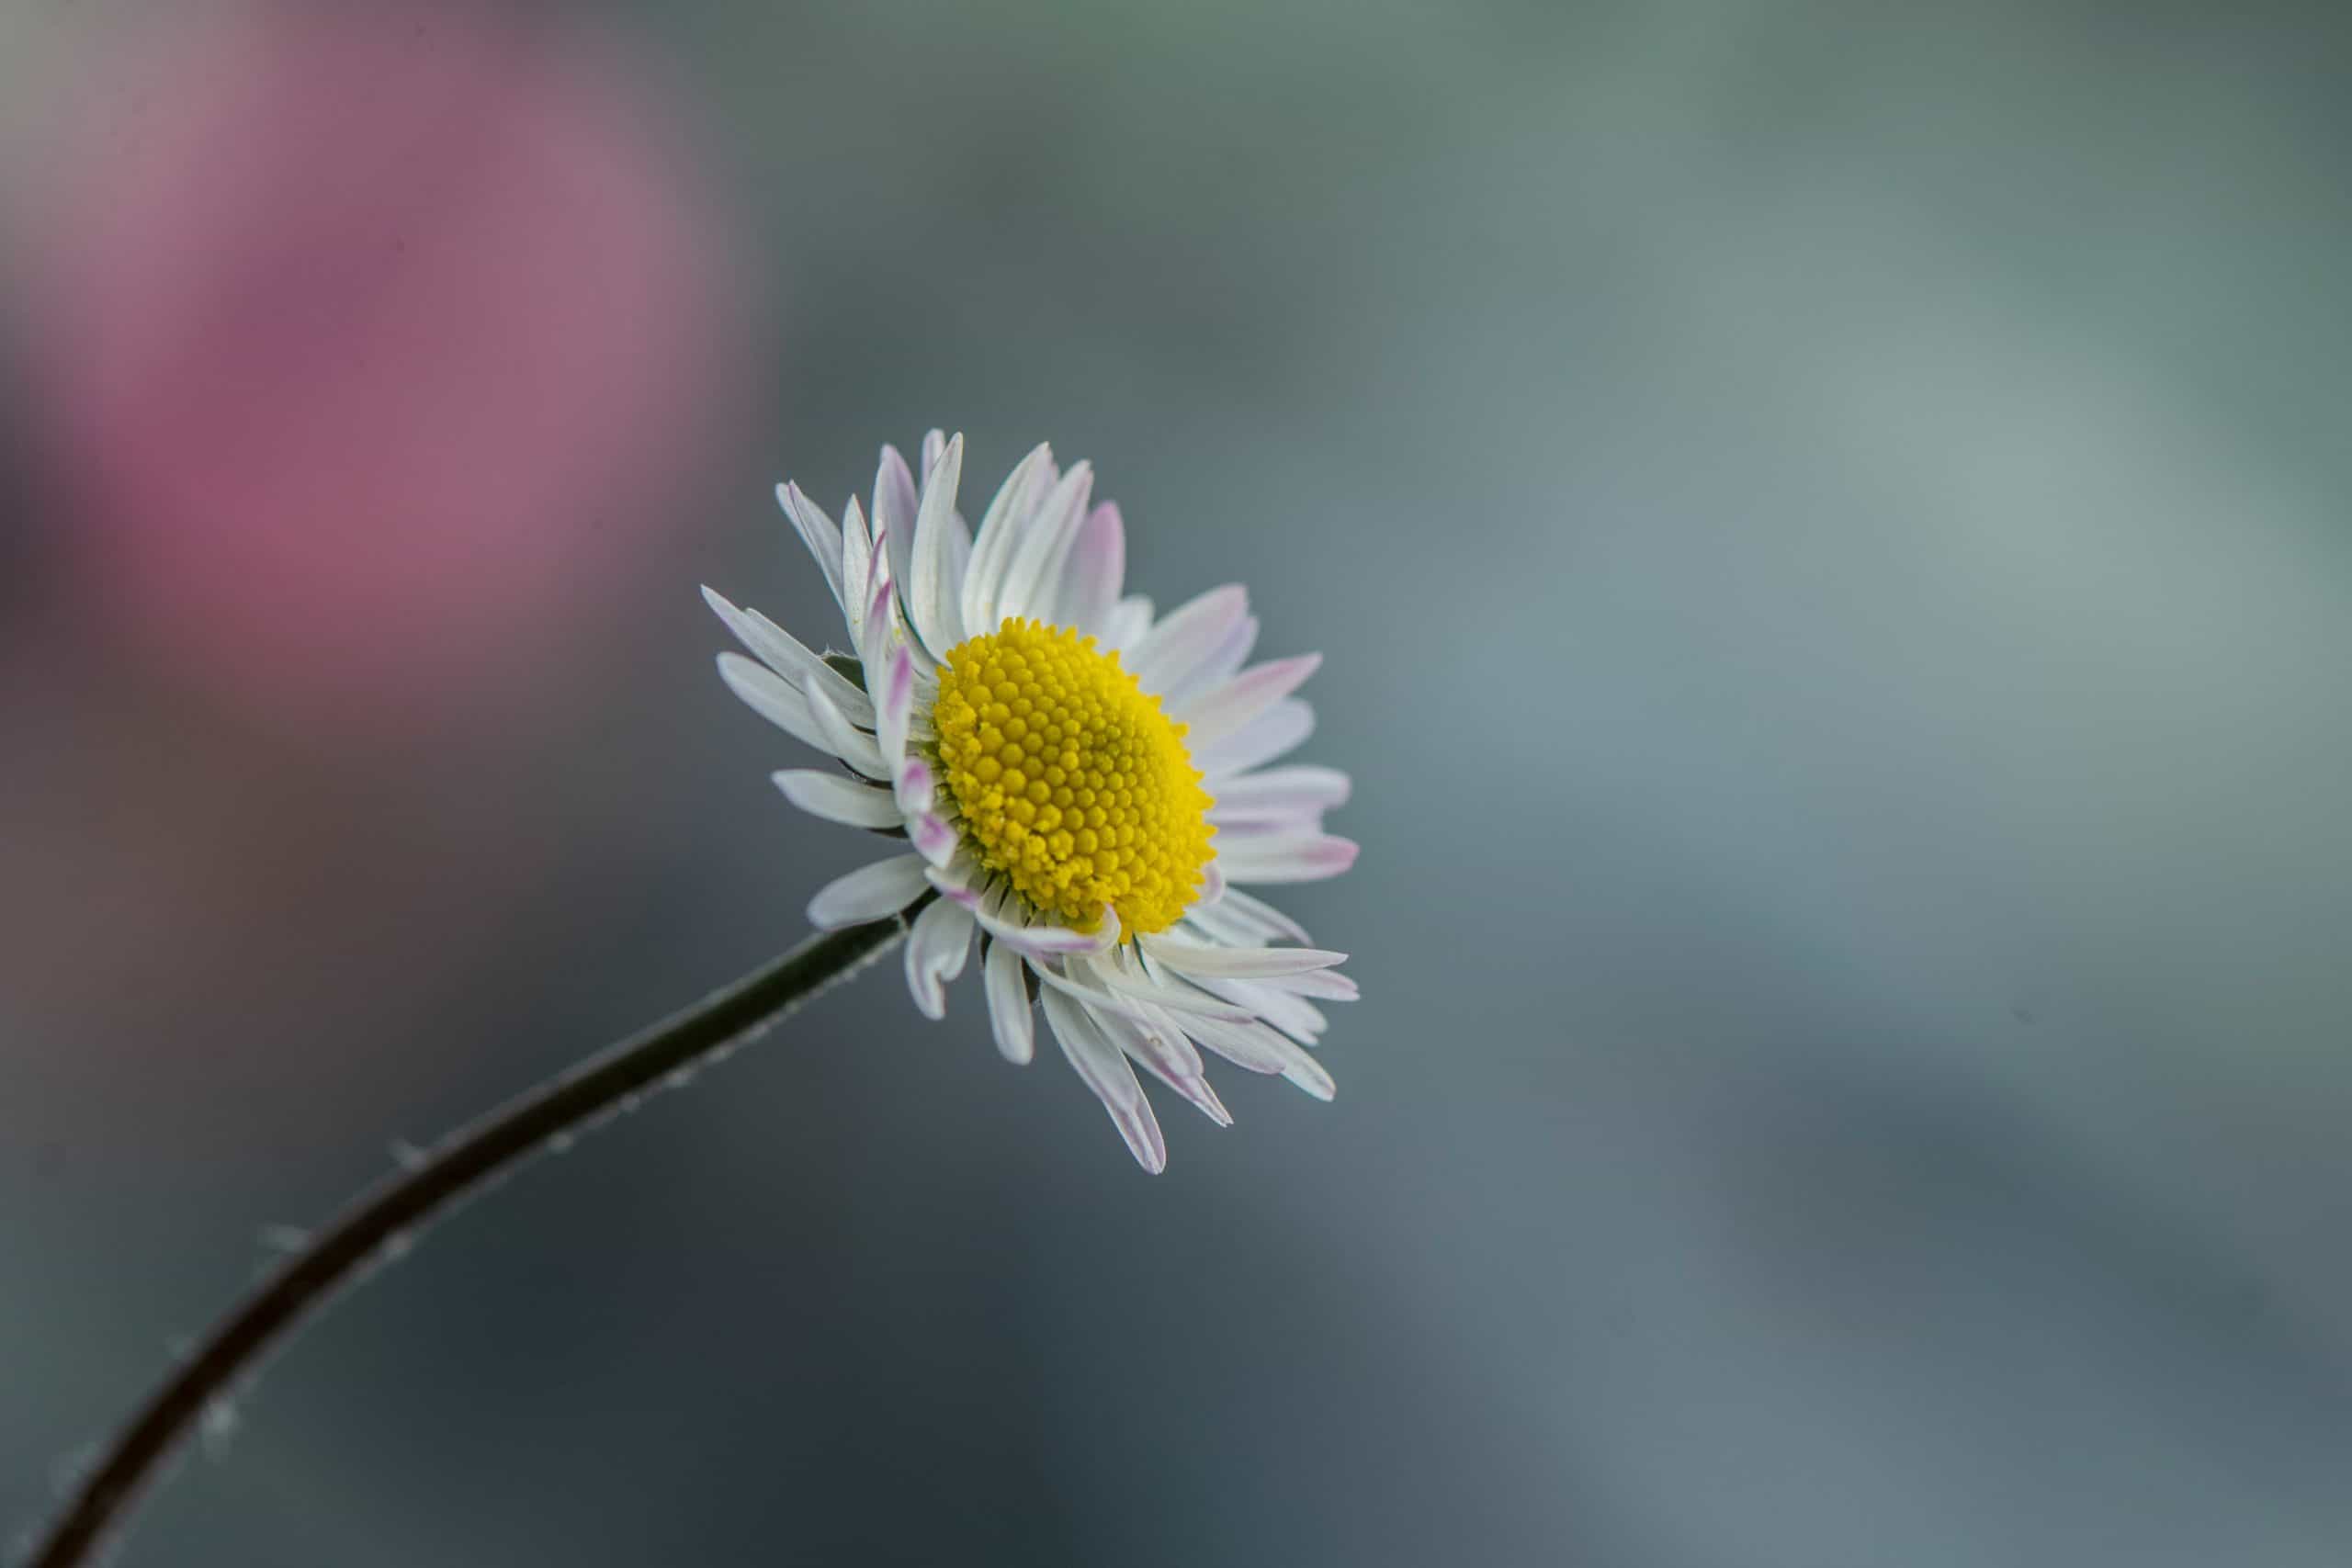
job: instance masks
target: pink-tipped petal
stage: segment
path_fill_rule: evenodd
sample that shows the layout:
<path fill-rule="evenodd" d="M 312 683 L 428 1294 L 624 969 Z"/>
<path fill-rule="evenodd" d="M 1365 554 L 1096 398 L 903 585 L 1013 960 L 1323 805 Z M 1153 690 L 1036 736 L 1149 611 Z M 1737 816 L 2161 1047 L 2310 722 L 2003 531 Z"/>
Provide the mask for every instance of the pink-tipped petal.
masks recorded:
<path fill-rule="evenodd" d="M 1228 584 L 1205 592 L 1170 612 L 1140 638 L 1125 662 L 1147 692 L 1165 692 L 1174 679 L 1191 671 L 1210 655 L 1247 615 L 1247 592 L 1241 584 Z"/>
<path fill-rule="evenodd" d="M 785 770 L 772 774 L 772 781 L 793 805 L 812 815 L 848 826 L 874 829 L 899 827 L 903 818 L 888 793 L 840 773 L 818 770 Z"/>
<path fill-rule="evenodd" d="M 991 934 L 1030 957 L 1051 959 L 1094 953 L 1102 946 L 1094 935 L 1053 924 L 1021 925 L 985 913 L 981 918 Z"/>
<path fill-rule="evenodd" d="M 901 810 L 910 815 L 918 815 L 930 811 L 936 797 L 936 783 L 931 764 L 922 756 L 910 753 L 903 757 L 896 768 L 895 789 L 897 801 Z"/>
<path fill-rule="evenodd" d="M 1188 727 L 1187 747 L 1207 750 L 1240 732 L 1302 684 L 1322 662 L 1320 654 L 1309 654 L 1260 664 L 1182 704 L 1171 716 Z"/>
<path fill-rule="evenodd" d="M 831 931 L 870 922 L 899 913 L 922 895 L 927 886 L 923 861 L 917 855 L 904 855 L 862 867 L 824 886 L 810 902 L 808 912 L 810 922 L 820 930 Z"/>
<path fill-rule="evenodd" d="M 1223 779 L 1219 783 L 1213 817 L 1219 822 L 1322 812 L 1343 805 L 1352 793 L 1350 776 L 1338 769 L 1306 764 L 1293 764 Z"/>
<path fill-rule="evenodd" d="M 895 594 L 884 553 L 884 541 L 877 538 L 873 547 L 872 564 L 875 569 L 871 577 L 867 603 L 858 638 L 859 652 L 870 694 L 876 694 L 874 688 L 884 669 L 896 638 Z"/>
<path fill-rule="evenodd" d="M 1202 694 L 1231 680 L 1238 671 L 1256 641 L 1261 625 L 1256 617 L 1244 615 L 1216 647 L 1206 652 L 1192 669 L 1171 674 L 1160 693 L 1169 712 L 1182 716 L 1181 711 Z"/>
<path fill-rule="evenodd" d="M 1313 834 L 1263 839 L 1245 838 L 1220 851 L 1219 857 L 1231 881 L 1239 884 L 1271 885 L 1312 882 L 1339 875 L 1353 866 L 1360 848 L 1353 840 L 1332 835 Z"/>
<path fill-rule="evenodd" d="M 1081 525 L 1069 556 L 1054 600 L 1054 622 L 1073 627 L 1082 635 L 1096 634 L 1118 600 L 1125 571 L 1125 536 L 1122 517 L 1114 503 L 1105 502 L 1094 508 Z"/>
<path fill-rule="evenodd" d="M 1191 749 L 1193 764 L 1204 772 L 1213 795 L 1227 778 L 1260 768 L 1295 748 L 1311 735 L 1315 725 L 1312 707 L 1302 699 L 1292 697 L 1277 702 L 1256 719 L 1212 745 Z"/>
<path fill-rule="evenodd" d="M 1233 679 L 1249 657 L 1249 649 L 1259 646 L 1259 617 L 1242 616 L 1214 649 L 1209 649 L 1190 670 L 1171 670 L 1159 694 L 1164 706 L 1177 717 L 1183 717 L 1183 708 L 1203 694 Z"/>
<path fill-rule="evenodd" d="M 925 810 L 911 819 L 908 829 L 910 840 L 926 861 L 933 867 L 944 866 L 951 859 L 958 846 L 957 837 L 952 826 L 935 813 Z"/>
<path fill-rule="evenodd" d="M 926 868 L 926 878 L 943 896 L 955 899 L 968 908 L 980 908 L 983 899 L 982 889 L 987 874 L 965 850 L 960 849 L 944 863 Z"/>
<path fill-rule="evenodd" d="M 843 507 L 841 603 L 851 647 L 862 653 L 864 646 L 865 617 L 873 585 L 874 540 L 865 514 L 854 495 Z"/>
<path fill-rule="evenodd" d="M 876 694 L 877 739 L 884 760 L 891 765 L 894 773 L 905 758 L 912 708 L 914 682 L 913 657 L 907 646 L 901 642 L 891 649 L 884 672 L 882 690 Z"/>

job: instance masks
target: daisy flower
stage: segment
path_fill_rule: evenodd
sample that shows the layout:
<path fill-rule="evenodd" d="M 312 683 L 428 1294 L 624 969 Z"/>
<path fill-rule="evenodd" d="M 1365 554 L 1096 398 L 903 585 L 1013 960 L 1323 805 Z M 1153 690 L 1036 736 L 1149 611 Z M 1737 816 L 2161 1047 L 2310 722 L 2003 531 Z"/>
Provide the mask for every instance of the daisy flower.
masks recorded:
<path fill-rule="evenodd" d="M 830 883 L 809 904 L 810 921 L 827 931 L 887 919 L 920 904 L 905 950 L 906 978 L 918 1008 L 937 1020 L 976 943 L 996 1046 L 1016 1065 L 1034 1055 L 1036 1012 L 1147 1170 L 1165 1168 L 1165 1140 L 1131 1064 L 1137 1064 L 1222 1126 L 1233 1120 L 1205 1079 L 1203 1051 L 1330 1099 L 1333 1079 L 1307 1052 L 1327 1025 L 1317 1001 L 1353 999 L 1357 988 L 1296 922 L 1244 887 L 1318 880 L 1348 869 L 1358 846 L 1322 830 L 1322 813 L 1347 799 L 1348 776 L 1325 766 L 1274 764 L 1311 733 L 1313 711 L 1294 694 L 1320 661 L 1315 654 L 1246 665 L 1260 629 L 1239 585 L 1216 588 L 1159 616 L 1145 596 L 1123 596 L 1125 526 L 1114 504 L 1092 502 L 1089 465 L 1060 468 L 1042 445 L 1012 470 L 974 531 L 956 509 L 965 443 L 933 430 L 922 444 L 922 485 L 896 448 L 884 446 L 868 511 L 853 496 L 838 523 L 789 482 L 777 497 L 843 610 L 848 651 L 819 654 L 765 617 L 705 589 L 707 602 L 752 656 L 720 654 L 721 678 L 754 711 L 838 765 L 775 773 L 785 797 L 813 816 L 903 839 L 910 848 Z"/>

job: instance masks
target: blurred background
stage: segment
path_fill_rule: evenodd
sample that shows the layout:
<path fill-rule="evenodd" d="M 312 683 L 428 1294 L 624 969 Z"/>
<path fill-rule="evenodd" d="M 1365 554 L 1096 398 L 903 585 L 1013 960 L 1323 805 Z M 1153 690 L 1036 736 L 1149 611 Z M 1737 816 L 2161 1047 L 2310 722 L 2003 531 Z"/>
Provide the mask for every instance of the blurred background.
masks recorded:
<path fill-rule="evenodd" d="M 787 474 L 831 507 L 932 423 L 967 431 L 978 489 L 1041 438 L 1093 461 L 1130 522 L 1132 581 L 1166 604 L 1245 578 L 1278 654 L 1324 649 L 1314 757 L 1357 774 L 1355 874 L 1284 899 L 1365 986 L 1326 1042 L 1336 1105 L 1228 1071 L 1229 1133 L 1163 1102 L 1172 1168 L 1145 1178 L 1073 1074 L 999 1061 L 970 976 L 931 1027 L 888 970 L 504 1187 L 318 1323 L 155 1499 L 119 1561 L 140 1564 L 1583 1563 L 1601 1568 L 2341 1563 L 2352 1547 L 2352 468 L 2346 29 L 2332 6 L 1698 0 L 1058 4 L 142 6 L 40 0 L 0 20 L 0 1538 L 41 1520 L 91 1445 L 269 1258 L 273 1227 L 315 1224 L 392 1156 L 797 940 L 808 895 L 870 852 L 774 796 L 793 749 L 720 687 L 697 582 L 821 631 L 831 605 L 768 496 Z"/>

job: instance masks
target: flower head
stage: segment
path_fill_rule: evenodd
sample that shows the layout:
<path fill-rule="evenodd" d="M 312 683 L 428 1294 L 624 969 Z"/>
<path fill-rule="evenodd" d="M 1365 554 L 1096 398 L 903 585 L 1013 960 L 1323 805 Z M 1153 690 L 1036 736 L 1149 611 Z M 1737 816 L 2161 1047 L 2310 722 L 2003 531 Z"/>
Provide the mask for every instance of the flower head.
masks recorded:
<path fill-rule="evenodd" d="M 922 487 L 896 448 L 884 447 L 869 515 L 853 497 L 838 524 L 791 483 L 777 496 L 843 609 L 849 652 L 820 655 L 770 621 L 705 589 L 707 601 L 752 655 L 721 654 L 720 675 L 753 710 L 841 766 L 775 773 L 786 797 L 815 816 L 906 838 L 912 849 L 832 882 L 810 902 L 810 920 L 827 930 L 889 917 L 935 893 L 915 919 L 904 962 L 916 1005 L 936 1020 L 978 938 L 988 1007 L 998 1048 L 1015 1064 L 1034 1055 L 1035 1009 L 1148 1170 L 1165 1167 L 1165 1144 L 1132 1061 L 1223 1125 L 1232 1120 L 1204 1078 L 1202 1050 L 1329 1098 L 1333 1081 L 1306 1051 L 1326 1025 L 1316 1000 L 1352 999 L 1357 989 L 1296 923 L 1239 886 L 1320 880 L 1348 869 L 1357 846 L 1322 831 L 1321 814 L 1348 797 L 1346 774 L 1311 765 L 1270 766 L 1310 734 L 1312 710 L 1293 694 L 1319 662 L 1314 655 L 1244 666 L 1259 631 L 1240 586 L 1216 588 L 1158 617 L 1148 598 L 1122 595 L 1125 536 L 1116 506 L 1090 503 L 1092 475 L 1084 462 L 1062 471 L 1041 445 L 1002 483 L 975 533 L 956 508 L 964 442 L 932 432 L 922 447 Z"/>

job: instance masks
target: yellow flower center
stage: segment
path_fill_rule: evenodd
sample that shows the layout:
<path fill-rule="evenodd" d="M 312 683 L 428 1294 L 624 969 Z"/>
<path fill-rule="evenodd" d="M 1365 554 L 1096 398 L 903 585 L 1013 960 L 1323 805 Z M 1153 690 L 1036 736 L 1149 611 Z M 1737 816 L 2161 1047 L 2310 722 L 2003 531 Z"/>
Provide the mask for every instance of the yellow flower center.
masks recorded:
<path fill-rule="evenodd" d="M 1171 925 L 1197 896 L 1215 829 L 1205 819 L 1213 803 L 1182 741 L 1186 728 L 1170 720 L 1119 661 L 1118 652 L 1098 652 L 1093 637 L 1029 620 L 1007 620 L 996 632 L 969 638 L 948 652 L 932 716 L 946 785 L 961 814 L 961 833 L 982 864 L 1004 875 L 1031 904 L 1077 930 L 1097 929 L 1102 905 L 1113 907 L 1125 932 L 1157 932 Z"/>

